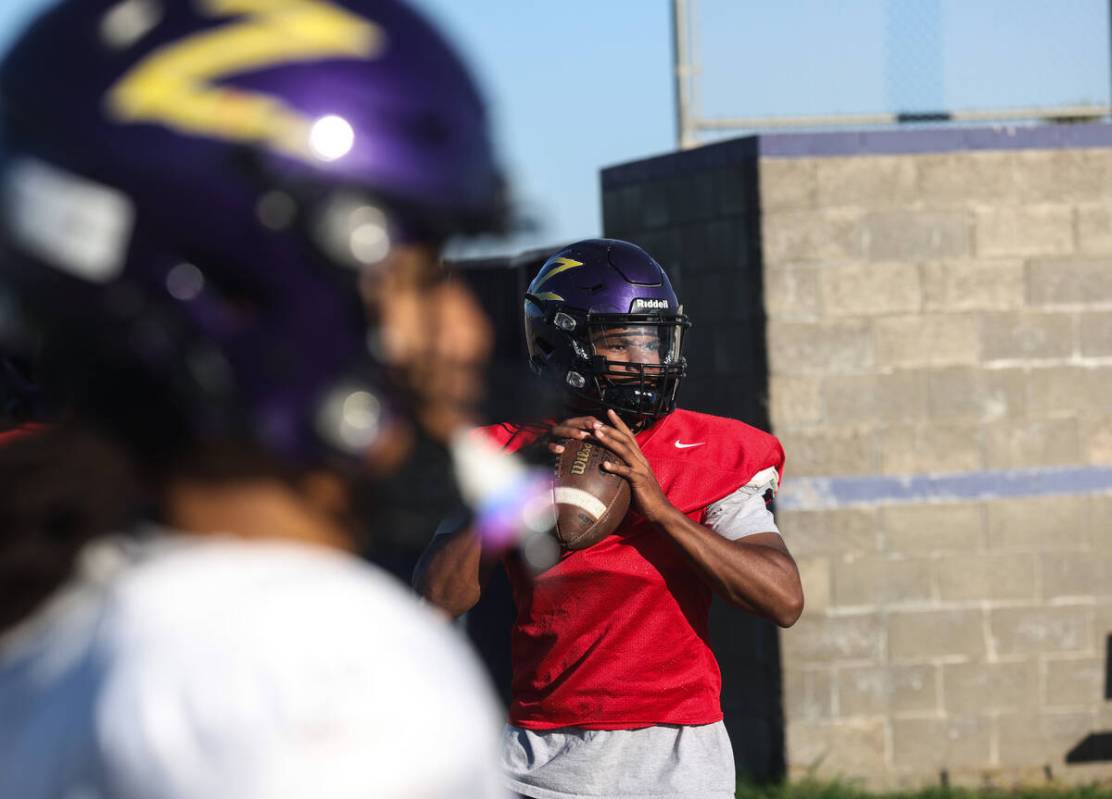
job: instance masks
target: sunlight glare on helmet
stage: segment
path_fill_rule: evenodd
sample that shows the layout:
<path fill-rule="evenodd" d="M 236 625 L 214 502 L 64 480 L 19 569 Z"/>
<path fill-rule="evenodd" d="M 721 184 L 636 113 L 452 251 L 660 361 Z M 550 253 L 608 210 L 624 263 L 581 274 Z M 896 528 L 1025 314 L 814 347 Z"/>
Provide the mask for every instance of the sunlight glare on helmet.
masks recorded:
<path fill-rule="evenodd" d="M 354 146 L 355 134 L 351 124 L 340 116 L 329 115 L 316 120 L 312 125 L 309 136 L 311 149 L 318 158 L 325 161 L 334 161 L 347 155 Z"/>
<path fill-rule="evenodd" d="M 350 218 L 350 228 L 349 245 L 352 255 L 360 264 L 373 265 L 383 260 L 390 251 L 391 243 L 385 216 L 380 209 L 372 206 L 360 206 L 352 211 Z"/>
<path fill-rule="evenodd" d="M 261 197 L 256 206 L 256 213 L 261 223 L 270 230 L 279 231 L 288 228 L 297 216 L 298 206 L 290 195 L 282 191 L 275 190 L 268 192 Z"/>
<path fill-rule="evenodd" d="M 318 411 L 317 424 L 318 431 L 334 446 L 351 453 L 365 450 L 379 437 L 382 425 L 383 407 L 379 398 L 366 387 L 340 385 L 333 388 L 325 397 Z"/>
<path fill-rule="evenodd" d="M 362 197 L 344 192 L 328 198 L 316 212 L 316 238 L 321 247 L 337 265 L 358 269 L 378 264 L 388 255 L 392 247 L 390 222 L 383 210 Z"/>
<path fill-rule="evenodd" d="M 109 8 L 100 21 L 100 35 L 106 45 L 117 50 L 123 50 L 133 45 L 158 25 L 164 13 L 161 4 L 155 0 L 125 0 Z"/>
<path fill-rule="evenodd" d="M 369 442 L 374 436 L 378 429 L 381 413 L 381 404 L 377 397 L 368 391 L 354 391 L 343 400 L 342 407 L 342 415 L 343 435 L 348 442 L 355 445 L 361 445 Z"/>
<path fill-rule="evenodd" d="M 189 263 L 180 263 L 168 272 L 166 279 L 166 287 L 170 295 L 181 301 L 191 301 L 201 294 L 204 288 L 204 276 L 197 267 Z"/>

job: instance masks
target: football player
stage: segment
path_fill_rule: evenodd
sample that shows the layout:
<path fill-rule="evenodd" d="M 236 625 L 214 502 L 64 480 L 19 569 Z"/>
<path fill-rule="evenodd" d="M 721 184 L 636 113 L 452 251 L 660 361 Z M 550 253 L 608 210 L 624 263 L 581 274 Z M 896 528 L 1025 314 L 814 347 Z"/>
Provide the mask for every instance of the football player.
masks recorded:
<path fill-rule="evenodd" d="M 456 54 L 424 19 L 398 0 L 62 0 L 29 27 L 0 66 L 0 301 L 5 329 L 42 344 L 35 378 L 65 413 L 47 429 L 0 447 L 0 797 L 168 797 L 498 797 L 497 714 L 488 689 L 468 649 L 386 575 L 358 560 L 353 485 L 398 467 L 420 427 L 446 443 L 471 416 L 482 389 L 478 371 L 489 348 L 489 327 L 470 294 L 442 276 L 435 257 L 445 238 L 499 228 L 505 205 L 483 103 Z"/>
<path fill-rule="evenodd" d="M 503 763 L 514 791 L 533 797 L 733 797 L 736 788 L 733 758 L 720 707 L 721 674 L 708 644 L 708 616 L 713 593 L 736 606 L 788 628 L 801 614 L 803 598 L 799 574 L 767 506 L 775 496 L 785 457 L 776 438 L 741 422 L 675 408 L 676 390 L 687 369 L 682 345 L 688 322 L 661 266 L 641 248 L 619 240 L 581 241 L 554 254 L 537 273 L 524 299 L 525 335 L 533 369 L 565 389 L 569 418 L 548 426 L 550 452 L 561 453 L 566 439 L 589 439 L 611 450 L 604 468 L 629 480 L 633 509 L 611 535 L 587 549 L 564 552 L 555 565 L 534 575 L 521 557 L 504 558 L 518 610 L 512 633 L 512 702 L 503 740 Z M 466 529 L 436 537 L 418 567 L 414 582 L 428 599 L 456 616 L 477 602 L 491 561 L 483 559 L 481 543 Z M 545 442 L 545 426 L 503 424 L 483 431 L 511 451 Z"/>

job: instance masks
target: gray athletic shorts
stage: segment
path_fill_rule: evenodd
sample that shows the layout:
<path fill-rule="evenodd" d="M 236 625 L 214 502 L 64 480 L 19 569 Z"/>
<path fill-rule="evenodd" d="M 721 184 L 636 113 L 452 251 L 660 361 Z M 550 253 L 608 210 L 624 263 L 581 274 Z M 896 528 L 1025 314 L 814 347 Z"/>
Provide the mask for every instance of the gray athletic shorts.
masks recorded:
<path fill-rule="evenodd" d="M 699 726 L 662 725 L 634 730 L 586 730 L 579 728 L 564 728 L 548 731 L 533 731 L 507 725 L 503 732 L 502 759 L 509 789 L 525 796 L 540 799 L 573 799 L 580 797 L 595 799 L 733 799 L 736 789 L 734 764 L 731 745 L 723 722 Z"/>

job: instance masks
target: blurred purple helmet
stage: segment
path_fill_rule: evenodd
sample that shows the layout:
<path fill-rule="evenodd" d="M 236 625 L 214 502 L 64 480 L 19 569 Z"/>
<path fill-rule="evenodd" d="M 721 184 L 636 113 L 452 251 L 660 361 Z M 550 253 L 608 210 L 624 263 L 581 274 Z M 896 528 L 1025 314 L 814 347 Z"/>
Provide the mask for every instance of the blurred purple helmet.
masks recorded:
<path fill-rule="evenodd" d="M 167 388 L 192 432 L 245 435 L 275 453 L 311 458 L 328 451 L 360 452 L 375 435 L 384 393 L 368 352 L 368 321 L 356 291 L 360 273 L 374 269 L 399 242 L 438 245 L 450 236 L 496 230 L 504 223 L 503 181 L 494 157 L 483 102 L 464 66 L 437 32 L 409 7 L 393 0 L 64 0 L 33 23 L 7 56 L 0 71 L 0 249 L 0 285 L 27 315 L 48 328 L 64 327 L 89 358 L 116 361 Z"/>
<path fill-rule="evenodd" d="M 548 259 L 526 290 L 524 306 L 524 325 L 530 363 L 535 372 L 561 384 L 571 397 L 574 408 L 595 412 L 610 408 L 639 428 L 673 411 L 679 382 L 685 376 L 684 332 L 690 325 L 662 267 L 647 253 L 635 244 L 611 239 L 590 239 L 567 246 Z"/>

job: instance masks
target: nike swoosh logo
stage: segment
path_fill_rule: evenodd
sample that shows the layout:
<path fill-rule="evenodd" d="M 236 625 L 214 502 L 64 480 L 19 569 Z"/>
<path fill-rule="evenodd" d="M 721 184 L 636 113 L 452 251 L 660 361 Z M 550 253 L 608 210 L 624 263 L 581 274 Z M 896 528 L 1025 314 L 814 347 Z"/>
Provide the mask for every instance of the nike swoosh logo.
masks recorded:
<path fill-rule="evenodd" d="M 684 449 L 688 448 L 702 446 L 707 442 L 686 443 L 682 443 L 678 440 L 674 441 L 674 446 L 679 449 Z"/>

